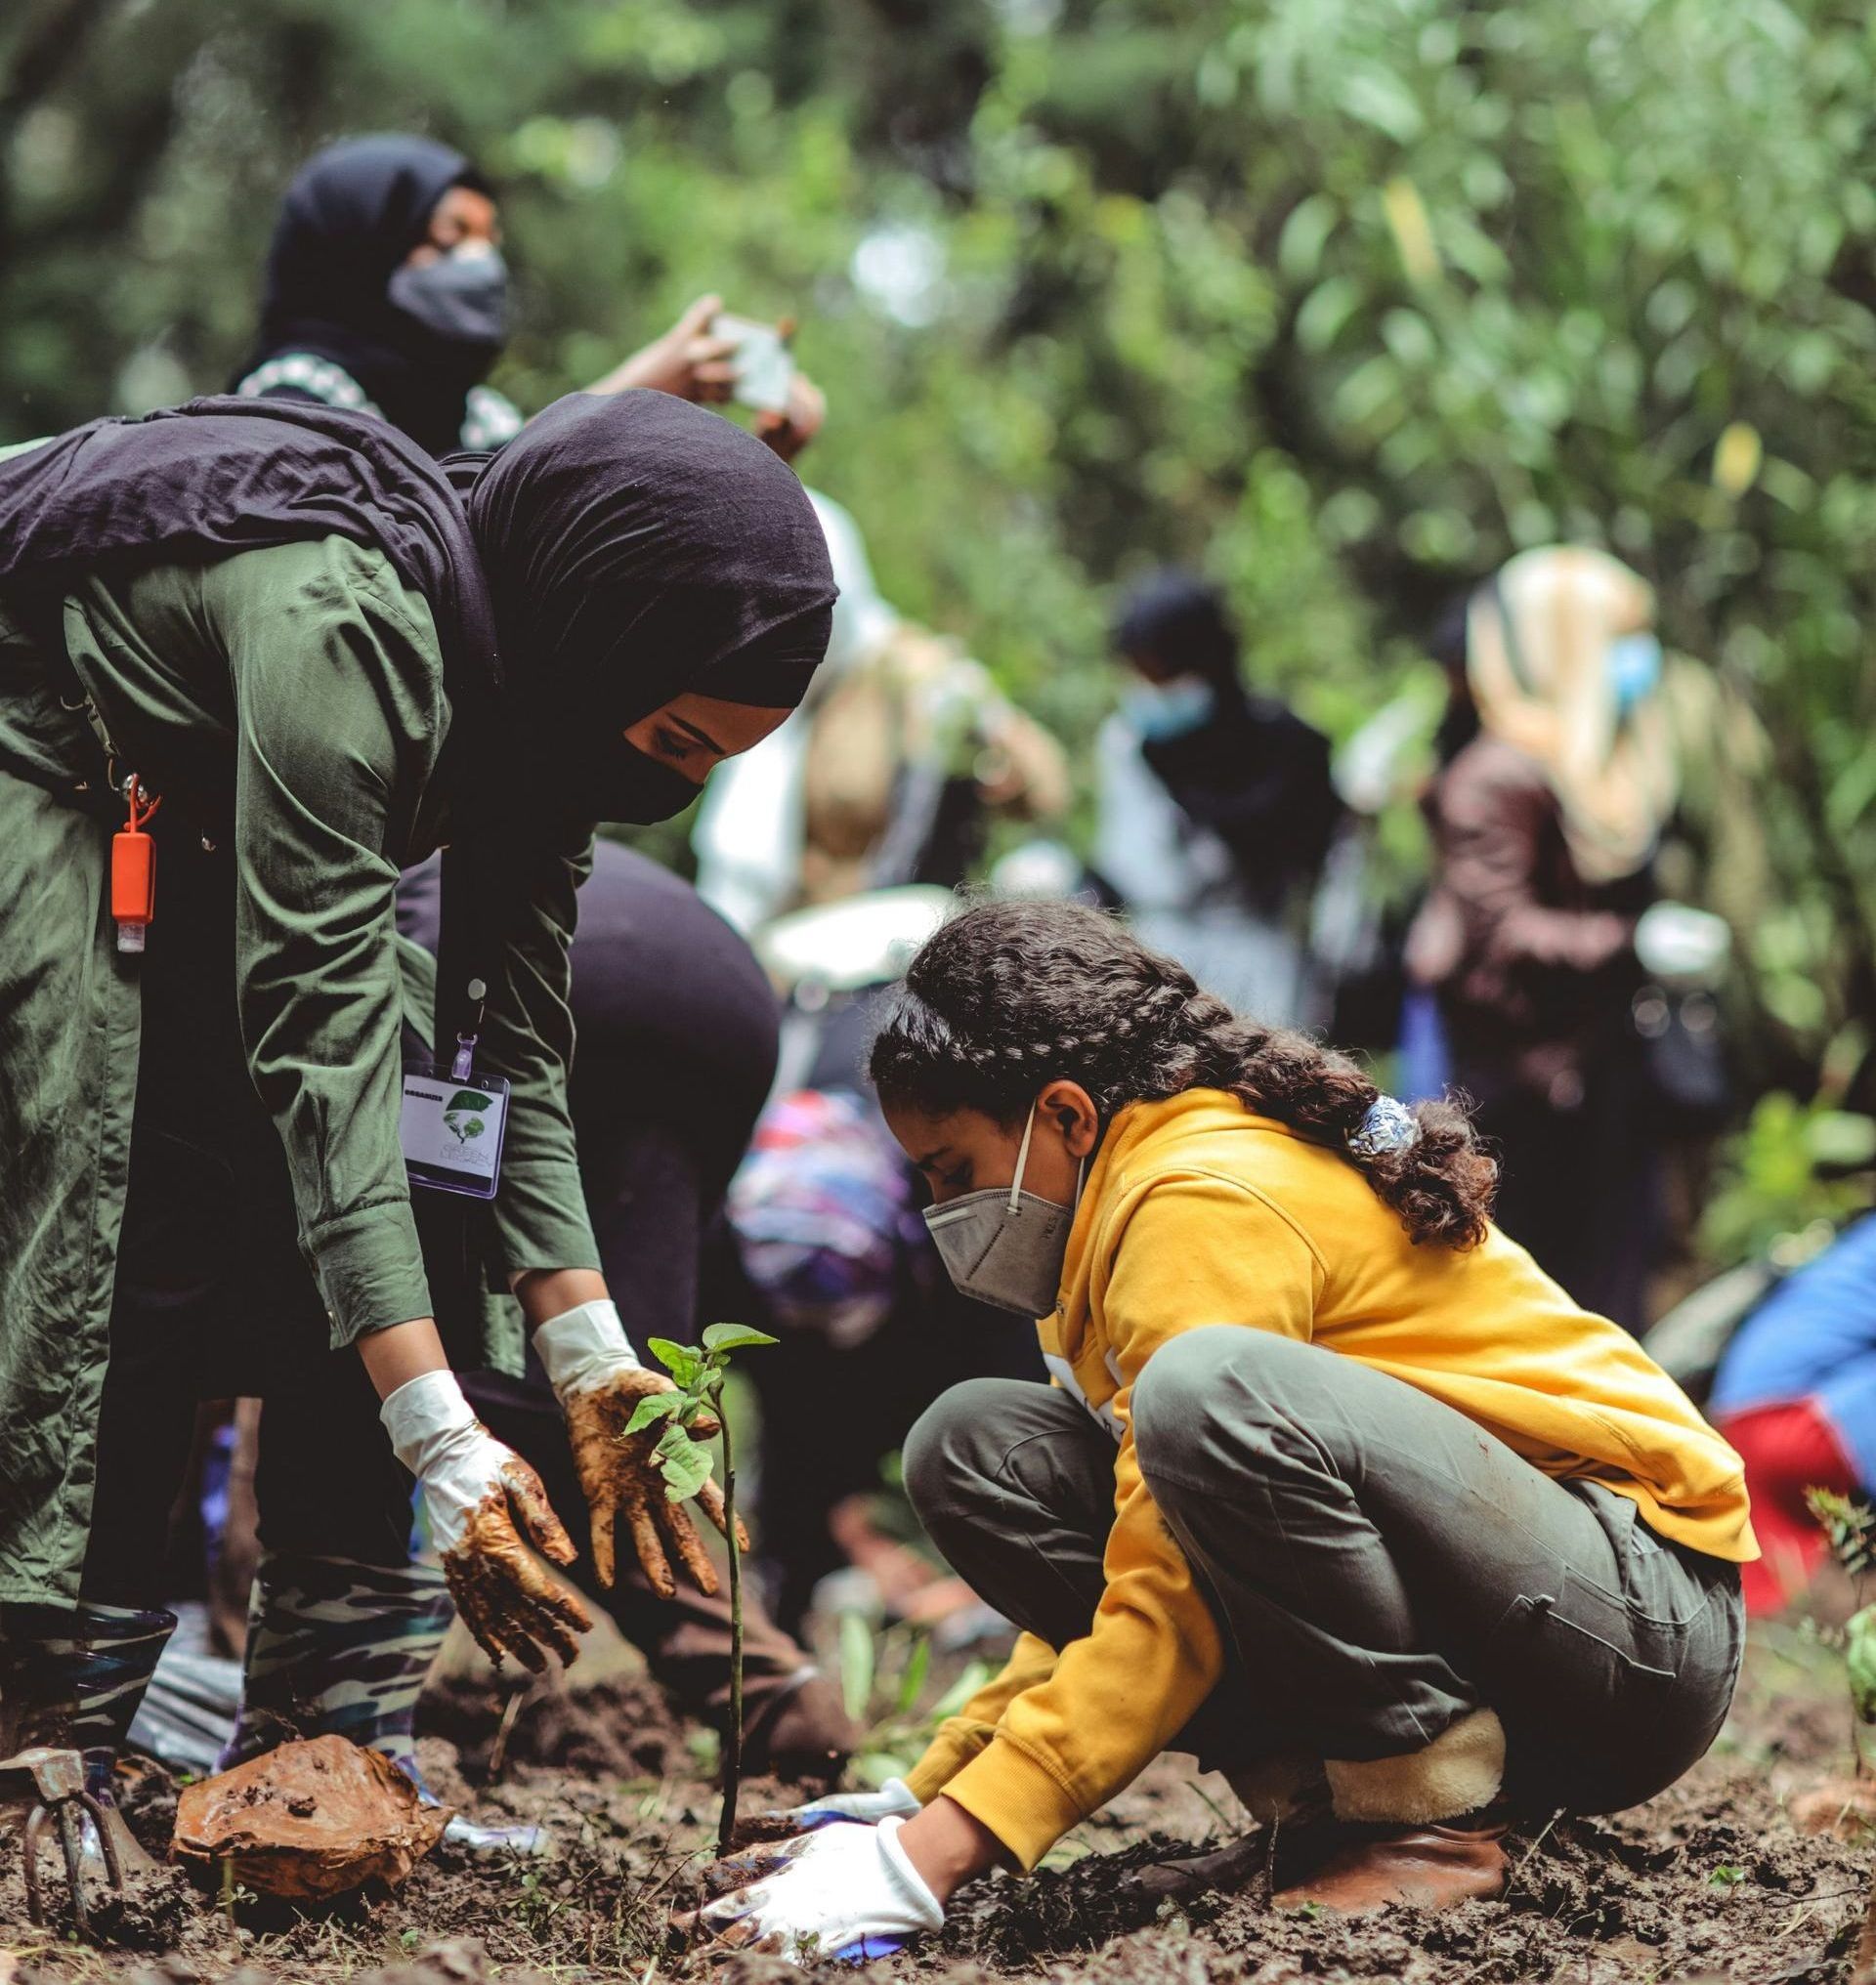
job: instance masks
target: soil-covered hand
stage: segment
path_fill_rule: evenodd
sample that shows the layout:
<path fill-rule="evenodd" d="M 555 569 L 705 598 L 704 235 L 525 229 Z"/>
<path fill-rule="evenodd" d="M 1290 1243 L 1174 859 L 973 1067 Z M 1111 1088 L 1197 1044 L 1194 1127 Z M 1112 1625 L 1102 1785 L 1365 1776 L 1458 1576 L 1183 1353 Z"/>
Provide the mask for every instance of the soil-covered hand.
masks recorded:
<path fill-rule="evenodd" d="M 674 1556 L 701 1591 L 714 1595 L 719 1585 L 710 1556 L 685 1504 L 671 1500 L 658 1449 L 661 1430 L 655 1427 L 627 1436 L 625 1430 L 641 1399 L 673 1389 L 670 1378 L 634 1366 L 621 1368 L 595 1386 L 569 1392 L 562 1398 L 576 1465 L 589 1507 L 595 1572 L 602 1584 L 610 1586 L 615 1579 L 616 1532 L 621 1519 L 653 1589 L 667 1598 L 675 1595 Z M 721 1487 L 706 1476 L 696 1492 L 695 1500 L 721 1534 L 726 1528 Z M 699 1416 L 689 1430 L 701 1440 L 716 1433 L 716 1422 Z M 739 1524 L 739 1544 L 746 1550 L 748 1540 Z"/>
<path fill-rule="evenodd" d="M 670 1378 L 640 1367 L 612 1301 L 604 1298 L 587 1301 L 541 1324 L 532 1340 L 565 1413 L 575 1463 L 589 1507 L 594 1570 L 602 1585 L 613 1585 L 616 1566 L 616 1529 L 621 1516 L 649 1582 L 661 1596 L 674 1597 L 673 1554 L 704 1594 L 717 1592 L 715 1568 L 686 1508 L 670 1499 L 670 1479 L 657 1450 L 665 1430 L 655 1427 L 628 1435 L 626 1430 L 641 1400 L 674 1390 Z M 693 1468 L 695 1499 L 720 1532 L 726 1527 L 722 1493 L 708 1477 L 707 1457 L 699 1452 Z M 699 1441 L 714 1438 L 720 1427 L 706 1413 L 691 1417 L 688 1430 Z M 748 1548 L 739 1525 L 739 1542 Z"/>
<path fill-rule="evenodd" d="M 571 1541 L 552 1509 L 535 1470 L 481 1424 L 448 1372 L 431 1372 L 412 1379 L 386 1398 L 381 1415 L 399 1457 L 419 1480 L 432 1538 L 440 1551 L 450 1590 L 467 1627 L 497 1667 L 507 1653 L 534 1673 L 544 1670 L 548 1651 L 568 1664 L 578 1658 L 577 1634 L 593 1624 L 581 1603 L 544 1572 L 529 1545 L 563 1566 L 576 1556 Z"/>
<path fill-rule="evenodd" d="M 874 1826 L 833 1826 L 774 1846 L 748 1849 L 704 1875 L 707 1887 L 737 1883 L 698 1910 L 673 1920 L 677 1933 L 713 1955 L 748 1949 L 799 1962 L 816 1958 L 856 1963 L 895 1953 L 914 1936 L 943 1927 L 944 1909 L 910 1862 L 896 1836 L 904 1820 L 893 1816 Z"/>

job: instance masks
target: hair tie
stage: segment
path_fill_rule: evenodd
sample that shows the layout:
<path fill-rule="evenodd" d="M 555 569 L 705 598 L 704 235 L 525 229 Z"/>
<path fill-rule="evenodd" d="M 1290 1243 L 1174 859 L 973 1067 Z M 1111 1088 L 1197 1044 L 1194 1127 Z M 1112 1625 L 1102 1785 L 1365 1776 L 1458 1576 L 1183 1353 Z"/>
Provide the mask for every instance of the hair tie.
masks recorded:
<path fill-rule="evenodd" d="M 1353 1158 L 1364 1161 L 1402 1151 L 1412 1145 L 1420 1135 L 1420 1125 L 1410 1109 L 1397 1099 L 1383 1094 L 1369 1107 L 1356 1129 L 1345 1136 L 1346 1149 Z"/>

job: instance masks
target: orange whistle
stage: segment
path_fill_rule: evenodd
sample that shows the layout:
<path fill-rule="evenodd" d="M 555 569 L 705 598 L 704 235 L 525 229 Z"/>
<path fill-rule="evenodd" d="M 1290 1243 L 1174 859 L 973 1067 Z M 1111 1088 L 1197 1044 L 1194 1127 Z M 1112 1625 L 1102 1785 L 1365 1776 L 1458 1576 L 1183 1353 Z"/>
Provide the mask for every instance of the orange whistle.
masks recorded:
<path fill-rule="evenodd" d="M 155 810 L 156 803 L 143 804 L 140 784 L 133 779 L 128 791 L 129 817 L 126 826 L 113 836 L 110 872 L 111 913 L 117 925 L 116 950 L 124 953 L 141 953 L 146 948 L 147 929 L 153 916 L 155 844 L 142 825 Z"/>

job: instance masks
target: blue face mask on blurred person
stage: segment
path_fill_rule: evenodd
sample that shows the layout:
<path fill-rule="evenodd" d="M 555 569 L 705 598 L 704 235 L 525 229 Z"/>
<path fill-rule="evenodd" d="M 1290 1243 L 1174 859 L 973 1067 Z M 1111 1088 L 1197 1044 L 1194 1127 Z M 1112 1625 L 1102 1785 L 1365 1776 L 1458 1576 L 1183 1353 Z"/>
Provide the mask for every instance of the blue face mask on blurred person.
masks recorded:
<path fill-rule="evenodd" d="M 1619 636 L 1609 643 L 1604 654 L 1609 685 L 1614 697 L 1618 721 L 1627 717 L 1659 688 L 1663 669 L 1663 651 L 1658 637 L 1648 631 Z"/>
<path fill-rule="evenodd" d="M 478 240 L 462 243 L 427 264 L 403 266 L 392 275 L 386 294 L 396 308 L 433 333 L 454 342 L 500 347 L 508 331 L 508 272 L 500 252 L 490 242 Z"/>
<path fill-rule="evenodd" d="M 1162 683 L 1143 683 L 1127 697 L 1127 710 L 1133 724 L 1147 741 L 1164 741 L 1190 734 L 1206 725 L 1216 708 L 1216 693 L 1213 684 L 1200 676 L 1183 676 Z"/>

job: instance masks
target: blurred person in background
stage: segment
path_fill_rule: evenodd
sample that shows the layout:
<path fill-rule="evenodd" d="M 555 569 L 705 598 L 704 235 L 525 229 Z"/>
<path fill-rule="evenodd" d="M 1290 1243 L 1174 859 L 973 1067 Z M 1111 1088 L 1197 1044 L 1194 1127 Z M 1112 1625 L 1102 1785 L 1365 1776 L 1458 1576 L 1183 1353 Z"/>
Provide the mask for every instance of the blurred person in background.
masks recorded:
<path fill-rule="evenodd" d="M 1867 1500 L 1876 1487 L 1876 1215 L 1865 1214 L 1812 1259 L 1781 1280 L 1736 1330 L 1721 1359 L 1706 1410 L 1714 1425 L 1741 1457 L 1764 1558 L 1744 1569 L 1744 1596 L 1750 1613 L 1774 1614 L 1802 1594 L 1828 1548 L 1825 1533 L 1809 1507 L 1808 1493 L 1814 1488 Z"/>
<path fill-rule="evenodd" d="M 283 197 L 269 254 L 260 331 L 232 390 L 240 396 L 295 399 L 384 416 L 433 455 L 499 447 L 518 434 L 526 418 L 514 403 L 483 383 L 507 343 L 511 327 L 510 290 L 495 192 L 467 157 L 432 140 L 399 133 L 344 139 L 320 150 L 299 170 Z M 697 401 L 727 401 L 734 388 L 733 345 L 709 331 L 721 300 L 708 295 L 693 304 L 670 330 L 585 390 L 600 395 L 646 387 Z M 799 377 L 789 415 L 761 415 L 757 430 L 788 443 L 820 423 L 820 396 Z"/>
<path fill-rule="evenodd" d="M 1638 1331 L 1645 1323 L 1645 1284 L 1661 1232 L 1656 1159 L 1667 1088 L 1707 1075 L 1704 1044 L 1673 1030 L 1677 1010 L 1659 987 L 1660 1014 L 1645 996 L 1652 975 L 1676 982 L 1716 968 L 1728 944 L 1724 925 L 1700 911 L 1657 902 L 1652 864 L 1678 793 L 1677 746 L 1659 689 L 1663 666 L 1650 588 L 1629 569 L 1599 549 L 1558 546 L 1521 554 L 1472 595 L 1436 643 L 1451 683 L 1438 772 L 1426 803 L 1435 850 L 1432 885 L 1407 938 L 1410 982 L 1435 997 L 1438 1053 L 1422 1044 L 1422 1069 L 1437 1065 L 1476 1104 L 1480 1129 L 1502 1153 L 1498 1219 L 1583 1306 Z"/>
<path fill-rule="evenodd" d="M 699 889 L 704 898 L 746 933 L 800 907 L 835 902 L 865 891 L 923 882 L 952 887 L 967 879 L 980 861 L 993 817 L 1046 821 L 1065 814 L 1071 794 L 1066 756 L 1058 742 L 998 689 L 986 669 L 950 640 L 905 619 L 878 593 L 861 531 L 848 510 L 811 488 L 840 589 L 829 661 L 808 702 L 730 780 L 711 789 L 694 830 Z"/>
<path fill-rule="evenodd" d="M 1308 935 L 1312 900 L 1343 809 L 1332 782 L 1329 741 L 1278 700 L 1248 693 L 1240 675 L 1238 638 L 1219 592 L 1190 573 L 1167 569 L 1131 590 L 1115 624 L 1114 647 L 1135 683 L 1102 730 L 1097 746 L 1099 813 L 1092 867 L 1123 901 L 1143 943 L 1177 957 L 1210 992 L 1276 1025 L 1318 1025 L 1327 1019 L 1328 991 L 1311 959 Z"/>

